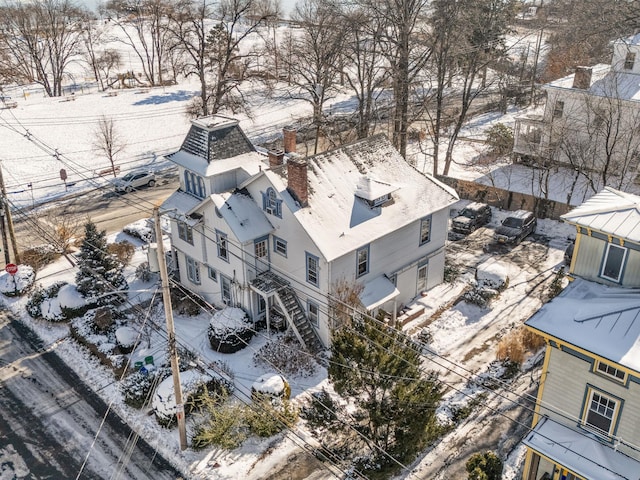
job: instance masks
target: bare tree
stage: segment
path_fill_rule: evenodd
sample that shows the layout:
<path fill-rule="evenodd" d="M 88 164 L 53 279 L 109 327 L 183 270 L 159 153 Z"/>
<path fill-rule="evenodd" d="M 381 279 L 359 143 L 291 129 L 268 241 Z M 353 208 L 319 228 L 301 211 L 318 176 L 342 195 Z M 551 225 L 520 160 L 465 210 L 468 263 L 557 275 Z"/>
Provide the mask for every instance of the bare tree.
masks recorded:
<path fill-rule="evenodd" d="M 126 143 L 117 130 L 113 119 L 102 116 L 98 122 L 98 126 L 95 132 L 95 137 L 93 146 L 107 157 L 111 165 L 113 176 L 117 177 L 116 160 L 117 156 L 126 148 Z"/>
<path fill-rule="evenodd" d="M 337 67 L 340 63 L 344 37 L 339 12 L 336 6 L 324 0 L 304 0 L 297 5 L 293 16 L 299 27 L 299 32 L 291 37 L 291 43 L 284 46 L 292 49 L 285 53 L 283 60 L 286 69 L 291 73 L 290 82 L 296 90 L 291 93 L 294 98 L 302 99 L 310 103 L 313 109 L 312 123 L 316 129 L 314 150 L 317 154 L 320 133 L 324 123 L 323 116 L 324 103 L 330 98 L 336 88 L 340 73 Z"/>
<path fill-rule="evenodd" d="M 99 48 L 102 42 L 103 31 L 96 28 L 96 20 L 94 15 L 88 12 L 87 12 L 81 24 L 82 38 L 85 49 L 84 53 L 88 63 L 101 90 L 105 90 L 105 82 L 107 79 L 103 77 L 99 62 L 100 57 Z"/>
<path fill-rule="evenodd" d="M 5 75 L 10 74 L 11 79 L 15 81 L 25 80 L 42 85 L 48 96 L 61 96 L 63 80 L 70 62 L 79 54 L 79 46 L 81 42 L 81 22 L 84 16 L 83 11 L 75 6 L 70 0 L 36 0 L 28 3 L 12 0 L 0 7 L 0 24 L 2 32 L 0 36 L 0 49 L 4 52 L 0 59 L 0 69 Z"/>

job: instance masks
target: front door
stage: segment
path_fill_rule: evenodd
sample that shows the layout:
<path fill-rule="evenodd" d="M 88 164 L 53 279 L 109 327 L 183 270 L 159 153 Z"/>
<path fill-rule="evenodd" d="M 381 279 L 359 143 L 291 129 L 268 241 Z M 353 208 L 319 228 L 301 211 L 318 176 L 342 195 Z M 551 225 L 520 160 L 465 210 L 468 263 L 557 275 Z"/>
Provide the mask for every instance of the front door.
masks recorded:
<path fill-rule="evenodd" d="M 268 237 L 264 237 L 260 239 L 254 241 L 254 252 L 256 264 L 256 269 L 257 273 L 260 273 L 269 270 L 269 258 L 268 241 Z"/>

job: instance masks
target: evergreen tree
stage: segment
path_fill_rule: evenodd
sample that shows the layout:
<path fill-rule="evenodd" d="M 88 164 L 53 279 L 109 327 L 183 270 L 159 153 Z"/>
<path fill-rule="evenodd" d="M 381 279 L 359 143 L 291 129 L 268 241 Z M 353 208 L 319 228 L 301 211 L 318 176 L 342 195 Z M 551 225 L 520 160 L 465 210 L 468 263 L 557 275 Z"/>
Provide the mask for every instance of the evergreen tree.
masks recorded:
<path fill-rule="evenodd" d="M 416 454 L 426 446 L 438 433 L 435 417 L 435 410 L 442 396 L 434 374 L 425 375 L 420 369 L 420 352 L 410 339 L 397 330 L 383 326 L 371 318 L 365 318 L 334 332 L 332 342 L 332 359 L 328 373 L 337 393 L 353 402 L 357 409 L 353 417 L 361 420 L 355 427 L 370 439 L 374 460 L 368 465 L 376 465 L 375 470 L 381 473 L 390 473 L 399 467 L 398 462 L 405 463 L 413 460 Z"/>
<path fill-rule="evenodd" d="M 88 221 L 85 225 L 85 235 L 80 249 L 78 266 L 79 270 L 76 276 L 76 283 L 78 292 L 87 299 L 94 299 L 98 305 L 106 306 L 112 304 L 118 291 L 123 291 L 129 288 L 123 273 L 123 264 L 107 251 L 106 231 L 97 231 L 96 225 L 92 221 Z M 109 295 L 109 291 L 114 293 Z"/>
<path fill-rule="evenodd" d="M 476 453 L 470 457 L 466 464 L 466 469 L 469 475 L 468 480 L 501 480 L 503 466 L 502 462 L 491 450 L 484 453 Z"/>

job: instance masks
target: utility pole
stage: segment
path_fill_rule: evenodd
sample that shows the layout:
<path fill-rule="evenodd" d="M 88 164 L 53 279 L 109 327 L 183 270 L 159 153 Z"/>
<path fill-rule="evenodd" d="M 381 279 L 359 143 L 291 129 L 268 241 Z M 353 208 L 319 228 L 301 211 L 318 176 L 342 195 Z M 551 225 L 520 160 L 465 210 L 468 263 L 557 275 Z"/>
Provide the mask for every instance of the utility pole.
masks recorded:
<path fill-rule="evenodd" d="M 164 307 L 168 336 L 168 343 L 174 388 L 174 392 L 176 403 L 176 414 L 180 440 L 180 449 L 184 451 L 187 447 L 186 427 L 184 408 L 179 372 L 179 368 L 174 324 L 170 294 L 169 283 L 166 261 L 163 244 L 162 231 L 160 221 L 159 208 L 155 206 L 154 211 L 155 234 L 156 238 L 158 263 L 161 280 Z"/>
<path fill-rule="evenodd" d="M 10 260 L 8 241 L 7 238 L 5 222 L 4 205 L 4 200 L 0 206 L 0 226 L 2 238 L 2 242 L 5 262 L 5 266 L 12 262 Z"/>
<path fill-rule="evenodd" d="M 7 227 L 8 229 L 14 255 L 14 260 L 16 264 L 20 265 L 20 257 L 16 241 L 14 227 L 13 223 L 10 209 L 6 194 L 6 191 L 4 183 L 1 164 L 0 165 L 0 192 L 2 196 L 2 200 L 4 213 L 7 223 Z"/>

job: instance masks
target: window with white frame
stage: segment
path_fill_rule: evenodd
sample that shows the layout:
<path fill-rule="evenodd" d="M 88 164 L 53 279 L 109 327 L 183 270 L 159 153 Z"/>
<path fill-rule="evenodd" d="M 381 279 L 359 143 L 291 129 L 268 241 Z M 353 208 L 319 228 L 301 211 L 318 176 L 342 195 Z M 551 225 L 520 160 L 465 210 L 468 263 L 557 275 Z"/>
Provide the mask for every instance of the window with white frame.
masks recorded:
<path fill-rule="evenodd" d="M 266 192 L 263 193 L 263 210 L 268 213 L 277 217 L 282 218 L 282 200 L 277 198 L 277 195 L 275 191 L 272 187 L 269 187 Z"/>
<path fill-rule="evenodd" d="M 636 53 L 632 52 L 627 52 L 624 64 L 624 69 L 627 70 L 633 70 L 635 62 L 636 57 Z"/>
<path fill-rule="evenodd" d="M 360 277 L 364 275 L 369 272 L 369 245 L 361 248 L 357 250 L 356 256 L 357 258 L 357 262 L 356 277 Z"/>
<path fill-rule="evenodd" d="M 627 251 L 625 247 L 620 246 L 609 243 L 607 246 L 600 276 L 606 279 L 616 282 L 620 282 L 623 268 L 626 257 Z"/>
<path fill-rule="evenodd" d="M 419 245 L 422 245 L 430 241 L 431 225 L 432 216 L 429 216 L 422 219 L 420 225 L 420 241 Z"/>
<path fill-rule="evenodd" d="M 193 245 L 193 234 L 192 227 L 187 224 L 188 223 L 181 221 L 177 221 L 178 229 L 178 234 L 179 238 L 188 243 Z"/>
<path fill-rule="evenodd" d="M 218 275 L 217 270 L 212 267 L 208 267 L 208 277 L 212 280 L 216 282 L 218 281 Z"/>
<path fill-rule="evenodd" d="M 306 281 L 318 287 L 319 281 L 319 258 L 307 252 L 306 253 Z"/>
<path fill-rule="evenodd" d="M 220 275 L 221 283 L 221 295 L 223 303 L 230 304 L 232 296 L 231 293 L 231 279 L 223 275 Z"/>
<path fill-rule="evenodd" d="M 190 281 L 195 284 L 200 284 L 200 274 L 199 265 L 197 261 L 190 257 L 186 255 L 187 276 Z"/>
<path fill-rule="evenodd" d="M 427 287 L 428 271 L 428 263 L 422 263 L 424 264 L 419 264 L 417 272 L 417 292 L 419 293 L 423 291 L 426 291 Z"/>
<path fill-rule="evenodd" d="M 185 188 L 186 192 L 196 196 L 199 198 L 205 198 L 205 186 L 204 179 L 200 176 L 194 173 L 189 171 L 185 171 L 184 174 L 185 184 Z"/>
<path fill-rule="evenodd" d="M 287 242 L 284 240 L 278 237 L 273 236 L 273 245 L 274 251 L 285 257 L 287 256 Z"/>
<path fill-rule="evenodd" d="M 554 119 L 563 117 L 564 105 L 565 107 L 565 102 L 560 100 L 557 100 L 554 105 L 553 114 L 552 118 Z"/>
<path fill-rule="evenodd" d="M 595 389 L 589 388 L 587 396 L 587 402 L 585 406 L 585 411 L 583 417 L 583 425 L 600 433 L 608 436 L 611 435 L 615 427 L 616 420 L 619 413 L 620 401 L 615 398 Z"/>
<path fill-rule="evenodd" d="M 319 306 L 315 302 L 309 301 L 308 300 L 307 307 L 307 315 L 309 320 L 314 326 L 318 326 L 319 322 Z"/>
<path fill-rule="evenodd" d="M 228 244 L 227 235 L 220 231 L 216 231 L 216 241 L 217 245 L 218 257 L 227 261 L 229 260 Z"/>
<path fill-rule="evenodd" d="M 618 382 L 625 383 L 627 378 L 627 376 L 625 372 L 616 368 L 612 365 L 602 361 L 595 361 L 595 371 L 600 374 L 604 375 Z"/>

